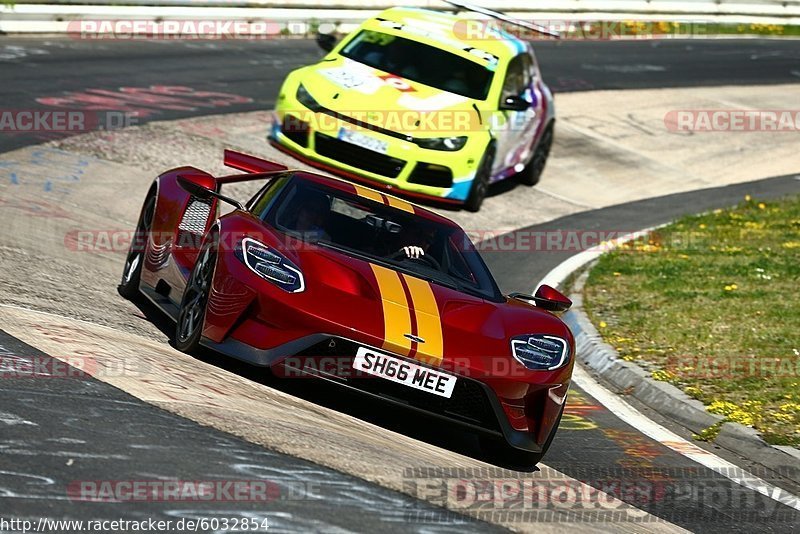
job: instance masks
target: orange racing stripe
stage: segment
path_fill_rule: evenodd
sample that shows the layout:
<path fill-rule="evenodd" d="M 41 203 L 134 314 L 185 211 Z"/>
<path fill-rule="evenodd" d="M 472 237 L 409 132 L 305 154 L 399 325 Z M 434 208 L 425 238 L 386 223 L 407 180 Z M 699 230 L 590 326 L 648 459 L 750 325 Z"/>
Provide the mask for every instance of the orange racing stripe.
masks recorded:
<path fill-rule="evenodd" d="M 413 205 L 401 199 L 387 195 L 386 196 L 387 201 L 388 199 L 388 204 L 393 207 L 397 208 L 410 213 L 415 213 Z"/>
<path fill-rule="evenodd" d="M 443 358 L 443 335 L 438 305 L 429 282 L 410 276 L 402 274 L 403 279 L 410 291 L 416 320 L 417 331 L 416 335 L 423 339 L 425 343 L 418 343 L 416 349 L 416 358 L 429 364 L 440 365 Z"/>
<path fill-rule="evenodd" d="M 377 281 L 382 303 L 384 320 L 384 341 L 382 348 L 407 357 L 411 350 L 411 340 L 406 338 L 404 334 L 412 332 L 411 321 L 411 313 L 399 275 L 394 271 L 374 264 L 370 264 Z"/>
<path fill-rule="evenodd" d="M 355 188 L 356 194 L 361 197 L 369 199 L 377 202 L 383 204 L 385 203 L 384 196 L 380 193 L 371 189 L 361 186 L 357 184 L 352 184 Z"/>

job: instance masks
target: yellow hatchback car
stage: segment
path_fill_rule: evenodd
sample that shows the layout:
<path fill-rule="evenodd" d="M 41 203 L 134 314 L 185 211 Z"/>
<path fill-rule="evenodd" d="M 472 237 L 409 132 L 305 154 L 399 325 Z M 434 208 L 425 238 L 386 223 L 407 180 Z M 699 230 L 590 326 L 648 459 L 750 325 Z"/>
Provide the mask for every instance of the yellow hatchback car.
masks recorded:
<path fill-rule="evenodd" d="M 514 36 L 479 14 L 458 15 L 423 9 L 391 8 L 368 20 L 337 44 L 321 38 L 320 42 L 329 52 L 320 62 L 291 71 L 281 87 L 276 106 L 276 116 L 268 138 L 275 146 L 314 166 L 405 195 L 459 204 L 472 211 L 478 211 L 491 183 L 515 176 L 528 186 L 537 183 L 545 165 L 553 139 L 554 111 L 552 94 L 543 81 L 531 44 Z"/>

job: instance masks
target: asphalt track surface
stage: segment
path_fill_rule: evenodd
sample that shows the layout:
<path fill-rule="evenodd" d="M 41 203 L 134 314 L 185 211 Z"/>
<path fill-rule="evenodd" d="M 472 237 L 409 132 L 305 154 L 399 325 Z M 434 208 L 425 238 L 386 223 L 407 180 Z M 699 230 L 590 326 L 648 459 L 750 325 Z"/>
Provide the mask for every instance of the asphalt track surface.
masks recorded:
<path fill-rule="evenodd" d="M 20 382 L 0 388 L 0 419 L 4 422 L 0 471 L 0 504 L 19 517 L 125 517 L 268 516 L 277 529 L 407 530 L 408 513 L 432 512 L 432 524 L 415 523 L 411 529 L 487 529 L 491 526 L 470 521 L 457 527 L 435 522 L 453 517 L 402 495 L 291 457 L 280 455 L 149 406 L 109 386 L 87 378 Z M 249 97 L 253 102 L 192 109 L 157 109 L 143 120 L 162 120 L 202 114 L 270 108 L 284 72 L 321 56 L 314 44 L 305 41 L 200 43 L 148 42 L 85 43 L 60 38 L 38 43 L 27 39 L 2 39 L 0 46 L 13 47 L 19 57 L 0 60 L 0 92 L 6 109 L 45 108 L 35 100 L 94 89 L 113 91 L 121 87 L 182 86 Z M 800 522 L 797 512 L 742 489 L 726 479 L 699 469 L 695 463 L 649 440 L 577 389 L 585 401 L 562 426 L 545 463 L 589 484 L 606 476 L 641 480 L 647 469 L 660 469 L 670 476 L 672 493 L 644 502 L 631 495 L 630 502 L 658 517 L 697 532 L 794 532 Z M 543 71 L 556 90 L 569 91 L 621 88 L 770 84 L 798 82 L 800 47 L 795 41 L 670 41 L 666 42 L 542 43 L 538 48 Z M 127 505 L 71 502 L 62 489 L 72 480 L 126 480 L 164 477 L 176 472 L 188 480 L 252 478 L 264 475 L 282 488 L 272 505 L 215 504 L 210 506 L 162 503 Z M 800 192 L 800 182 L 791 176 L 758 182 L 668 196 L 582 213 L 521 230 L 531 232 L 553 229 L 636 229 L 662 223 L 682 214 L 731 205 L 747 193 L 766 198 Z M 409 418 L 397 410 L 366 406 L 356 397 L 325 387 L 309 391 L 271 380 L 241 364 L 210 355 L 207 360 L 229 370 L 368 421 L 466 455 L 481 457 L 473 441 L 456 431 L 442 433 L 440 426 Z M 529 288 L 564 257 L 564 253 L 542 253 L 524 262 L 508 261 L 508 254 L 484 254 L 503 289 Z M 0 137 L 0 151 L 43 141 L 39 134 Z M 6 336 L 0 342 L 7 353 L 47 358 L 36 350 Z M 756 470 L 756 474 L 778 485 L 785 484 L 775 474 Z M 322 482 L 311 499 L 302 487 L 310 481 Z M 2 418 L 3 408 L 23 419 Z M 727 458 L 749 468 L 748 460 Z"/>
<path fill-rule="evenodd" d="M 0 42 L 0 97 L 4 110 L 54 109 L 36 100 L 79 94 L 112 99 L 121 87 L 182 86 L 198 91 L 221 92 L 248 98 L 251 102 L 189 109 L 148 108 L 147 103 L 139 101 L 137 111 L 153 112 L 138 118 L 140 124 L 152 120 L 166 120 L 197 115 L 273 108 L 278 90 L 286 71 L 319 60 L 323 54 L 313 41 L 84 41 L 64 39 L 3 38 Z M 670 41 L 645 40 L 641 41 L 565 42 L 542 42 L 535 45 L 544 77 L 554 92 L 595 90 L 794 83 L 800 81 L 800 50 L 795 41 L 767 40 L 704 40 Z M 48 139 L 42 132 L 0 136 L 0 152 Z M 120 101 L 107 100 L 99 104 L 100 109 L 124 109 L 122 102 L 131 102 L 131 98 Z M 85 99 L 61 104 L 66 109 L 84 109 L 89 105 Z"/>
<path fill-rule="evenodd" d="M 40 518 L 146 521 L 150 519 L 174 521 L 209 518 L 268 521 L 269 531 L 288 532 L 316 531 L 407 532 L 408 513 L 431 521 L 424 529 L 434 532 L 455 532 L 478 529 L 478 522 L 466 517 L 456 517 L 441 508 L 290 456 L 275 453 L 149 405 L 109 385 L 78 373 L 72 378 L 5 380 L 14 384 L 0 389 L 0 423 L 3 427 L 0 466 L 0 516 L 8 520 L 10 516 L 35 521 Z M 220 482 L 220 500 L 137 502 L 135 506 L 116 502 L 89 502 L 83 499 L 76 481 L 143 481 L 177 476 L 183 481 L 202 483 Z M 58 361 L 0 331 L 0 353 L 29 361 L 32 366 L 54 371 Z M 244 502 L 223 485 L 227 481 L 248 481 L 269 480 L 265 487 L 255 486 Z M 500 528 L 481 523 L 480 530 L 494 531 Z"/>

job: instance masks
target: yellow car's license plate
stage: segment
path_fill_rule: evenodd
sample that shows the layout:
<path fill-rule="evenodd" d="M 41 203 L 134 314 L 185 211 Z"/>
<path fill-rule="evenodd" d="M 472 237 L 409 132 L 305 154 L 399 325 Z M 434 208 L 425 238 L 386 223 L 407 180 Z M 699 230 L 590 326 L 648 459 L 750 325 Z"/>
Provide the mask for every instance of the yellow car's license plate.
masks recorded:
<path fill-rule="evenodd" d="M 377 152 L 382 154 L 386 154 L 388 150 L 388 143 L 361 133 L 343 128 L 339 130 L 338 137 L 341 140 L 357 146 Z"/>

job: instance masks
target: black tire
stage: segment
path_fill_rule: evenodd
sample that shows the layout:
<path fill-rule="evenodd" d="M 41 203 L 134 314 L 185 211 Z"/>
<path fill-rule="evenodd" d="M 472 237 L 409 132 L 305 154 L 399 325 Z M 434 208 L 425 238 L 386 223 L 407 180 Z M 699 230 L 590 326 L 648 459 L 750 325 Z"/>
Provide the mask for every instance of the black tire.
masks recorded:
<path fill-rule="evenodd" d="M 541 452 L 535 453 L 518 449 L 510 445 L 504 440 L 499 440 L 495 438 L 480 437 L 480 444 L 482 451 L 486 454 L 489 459 L 501 464 L 524 467 L 533 467 L 543 459 L 555 437 L 563 414 L 565 403 L 558 416 L 554 427 L 543 446 Z"/>
<path fill-rule="evenodd" d="M 217 254 L 217 246 L 215 236 L 207 241 L 199 253 L 198 258 L 191 272 L 182 298 L 177 320 L 174 340 L 176 349 L 188 353 L 194 351 L 199 347 L 206 311 L 206 306 L 216 264 Z"/>
<path fill-rule="evenodd" d="M 151 230 L 155 210 L 156 198 L 155 194 L 151 191 L 146 198 L 144 203 L 131 245 L 128 252 L 120 283 L 117 288 L 119 294 L 129 300 L 134 300 L 139 297 L 139 289 L 142 266 L 144 262 L 147 240 Z"/>
<path fill-rule="evenodd" d="M 478 212 L 487 194 L 491 175 L 491 171 L 495 156 L 495 149 L 494 144 L 489 144 L 480 163 L 471 187 L 469 195 L 464 204 L 464 208 L 468 211 L 473 212 Z"/>
<path fill-rule="evenodd" d="M 553 143 L 553 127 L 551 123 L 546 128 L 531 160 L 525 168 L 517 175 L 517 179 L 524 185 L 532 186 L 538 183 L 543 172 Z"/>

